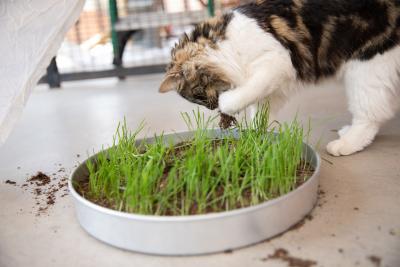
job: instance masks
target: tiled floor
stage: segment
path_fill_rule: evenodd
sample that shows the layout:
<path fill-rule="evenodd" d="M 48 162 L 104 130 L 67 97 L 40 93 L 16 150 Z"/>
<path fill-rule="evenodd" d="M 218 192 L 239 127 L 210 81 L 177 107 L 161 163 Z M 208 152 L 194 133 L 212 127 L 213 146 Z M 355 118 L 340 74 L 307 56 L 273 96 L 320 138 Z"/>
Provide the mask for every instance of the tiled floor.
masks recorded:
<path fill-rule="evenodd" d="M 36 217 L 38 207 L 29 186 L 26 191 L 20 187 L 29 176 L 40 170 L 50 174 L 56 172 L 56 180 L 66 176 L 76 163 L 93 150 L 99 150 L 103 144 L 110 143 L 113 132 L 118 122 L 125 116 L 129 126 L 134 127 L 145 119 L 150 133 L 186 129 L 178 112 L 193 110 L 193 105 L 184 101 L 174 93 L 163 95 L 156 93 L 161 75 L 153 75 L 131 78 L 121 82 L 112 79 L 86 82 L 65 83 L 62 90 L 48 90 L 40 86 L 31 96 L 22 118 L 5 144 L 0 147 L 0 267 L 37 266 L 161 266 L 165 267 L 194 266 L 239 266 L 288 266 L 288 263 L 277 260 L 261 260 L 279 248 L 284 248 L 293 256 L 317 262 L 316 266 L 379 266 L 370 259 L 371 255 L 381 260 L 380 266 L 400 267 L 400 115 L 383 128 L 373 145 L 361 153 L 351 156 L 336 158 L 327 155 L 324 150 L 326 143 L 336 137 L 334 130 L 351 120 L 346 108 L 343 90 L 332 85 L 320 90 L 307 91 L 296 97 L 286 106 L 279 116 L 280 120 L 291 119 L 296 113 L 305 123 L 310 117 L 313 127 L 313 143 L 318 144 L 323 161 L 321 176 L 321 188 L 325 193 L 312 214 L 314 219 L 308 221 L 300 228 L 287 233 L 273 240 L 226 254 L 218 254 L 196 257 L 164 257 L 144 255 L 120 250 L 101 243 L 84 232 L 77 222 L 70 197 L 57 195 L 55 205 L 41 215 Z M 17 186 L 4 183 L 8 179 L 17 182 Z M 67 172 L 57 172 L 63 166 Z"/>

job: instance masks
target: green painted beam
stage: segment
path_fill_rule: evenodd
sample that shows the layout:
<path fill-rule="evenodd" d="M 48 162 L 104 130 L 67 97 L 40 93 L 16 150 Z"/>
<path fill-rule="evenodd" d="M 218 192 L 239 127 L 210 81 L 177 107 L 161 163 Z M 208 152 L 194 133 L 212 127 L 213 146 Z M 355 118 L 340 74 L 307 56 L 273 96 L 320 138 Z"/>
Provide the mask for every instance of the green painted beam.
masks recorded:
<path fill-rule="evenodd" d="M 118 20 L 118 10 L 116 0 L 109 0 L 109 13 L 111 29 L 111 35 L 113 50 L 114 56 L 117 56 L 119 52 L 119 47 L 117 33 L 115 29 L 115 24 Z"/>
<path fill-rule="evenodd" d="M 208 4 L 207 8 L 208 6 L 208 11 L 210 16 L 214 16 L 215 14 L 215 9 L 214 0 L 208 0 Z"/>

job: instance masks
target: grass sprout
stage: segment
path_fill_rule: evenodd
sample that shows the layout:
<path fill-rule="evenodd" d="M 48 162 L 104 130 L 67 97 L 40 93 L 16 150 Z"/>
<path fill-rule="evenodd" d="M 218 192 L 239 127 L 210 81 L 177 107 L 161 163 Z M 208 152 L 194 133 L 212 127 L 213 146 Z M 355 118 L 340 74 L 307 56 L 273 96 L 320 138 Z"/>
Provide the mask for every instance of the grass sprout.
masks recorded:
<path fill-rule="evenodd" d="M 98 204 L 117 210 L 132 213 L 152 215 L 186 215 L 225 211 L 258 204 L 285 194 L 294 189 L 308 178 L 312 172 L 311 167 L 302 160 L 303 141 L 307 135 L 296 119 L 289 123 L 270 123 L 268 106 L 264 105 L 259 108 L 254 120 L 243 119 L 236 128 L 223 131 L 223 138 L 210 136 L 210 130 L 216 117 L 207 117 L 198 110 L 191 113 L 182 113 L 182 117 L 190 131 L 194 131 L 193 138 L 174 144 L 162 134 L 154 137 L 151 142 L 137 142 L 137 137 L 144 127 L 144 122 L 133 132 L 129 131 L 125 120 L 119 124 L 113 139 L 113 144 L 110 148 L 99 153 L 95 161 L 88 161 L 86 165 L 89 172 L 88 182 L 75 185 L 84 197 Z"/>

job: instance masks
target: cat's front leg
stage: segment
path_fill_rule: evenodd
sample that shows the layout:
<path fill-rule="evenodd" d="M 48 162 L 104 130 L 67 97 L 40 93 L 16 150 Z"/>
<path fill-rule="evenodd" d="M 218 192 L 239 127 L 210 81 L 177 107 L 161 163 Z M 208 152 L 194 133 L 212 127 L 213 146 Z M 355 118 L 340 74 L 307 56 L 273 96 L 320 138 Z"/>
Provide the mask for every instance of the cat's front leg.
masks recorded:
<path fill-rule="evenodd" d="M 280 47 L 275 47 L 275 51 L 269 51 L 249 64 L 249 67 L 244 72 L 248 73 L 244 83 L 239 85 L 235 88 L 222 93 L 219 97 L 219 107 L 222 113 L 233 115 L 251 105 L 264 100 L 270 96 L 271 94 L 286 90 L 293 84 L 296 79 L 296 72 L 291 62 L 289 53 L 284 49 Z"/>
<path fill-rule="evenodd" d="M 231 90 L 222 93 L 219 97 L 219 107 L 221 112 L 229 115 L 233 115 L 241 111 L 252 104 L 255 104 L 266 96 L 268 95 L 271 81 L 260 70 L 249 77 L 245 83 Z"/>
<path fill-rule="evenodd" d="M 219 108 L 222 113 L 233 116 L 236 113 L 240 111 L 246 107 L 246 106 L 243 101 L 242 94 L 243 90 L 234 89 L 236 90 L 229 91 L 222 93 L 219 97 Z"/>
<path fill-rule="evenodd" d="M 271 94 L 275 91 L 280 90 L 282 85 L 286 86 L 288 77 L 286 77 L 279 72 L 275 71 L 271 71 L 268 73 L 260 71 L 251 76 L 246 83 L 236 88 L 222 93 L 219 97 L 219 108 L 221 112 L 229 115 L 233 115 L 251 105 L 264 100 Z"/>

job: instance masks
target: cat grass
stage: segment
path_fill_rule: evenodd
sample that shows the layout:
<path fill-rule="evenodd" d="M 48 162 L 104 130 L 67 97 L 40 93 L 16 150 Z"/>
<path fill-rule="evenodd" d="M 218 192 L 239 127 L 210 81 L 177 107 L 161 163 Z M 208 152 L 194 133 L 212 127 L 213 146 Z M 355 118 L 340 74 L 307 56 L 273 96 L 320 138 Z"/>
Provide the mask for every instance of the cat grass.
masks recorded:
<path fill-rule="evenodd" d="M 181 114 L 189 129 L 194 132 L 193 138 L 174 144 L 162 135 L 155 136 L 153 142 L 144 141 L 137 145 L 136 140 L 143 127 L 142 123 L 136 131 L 130 132 L 127 128 L 125 121 L 119 125 L 116 131 L 112 147 L 99 153 L 96 160 L 86 162 L 89 173 L 88 182 L 75 185 L 82 196 L 96 203 L 120 211 L 131 213 L 150 215 L 186 215 L 225 211 L 258 204 L 285 194 L 294 189 L 308 178 L 312 170 L 302 159 L 303 141 L 306 135 L 296 119 L 290 124 L 269 123 L 268 107 L 262 107 L 252 122 L 245 120 L 237 124 L 237 128 L 225 130 L 224 138 L 210 138 L 210 128 L 216 118 L 207 117 L 197 110 L 191 114 L 185 113 Z"/>

